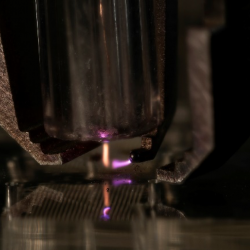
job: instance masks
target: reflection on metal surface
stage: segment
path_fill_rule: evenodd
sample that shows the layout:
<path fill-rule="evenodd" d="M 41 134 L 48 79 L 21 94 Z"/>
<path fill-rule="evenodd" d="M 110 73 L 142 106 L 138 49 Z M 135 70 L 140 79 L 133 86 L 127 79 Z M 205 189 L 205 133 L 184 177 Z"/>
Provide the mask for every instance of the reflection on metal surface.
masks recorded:
<path fill-rule="evenodd" d="M 109 212 L 111 208 L 109 207 L 105 207 L 103 210 L 103 214 L 101 218 L 105 220 L 109 220 L 110 219 Z"/>
<path fill-rule="evenodd" d="M 139 203 L 145 190 L 145 185 L 131 185 L 111 186 L 107 181 L 103 184 L 80 184 L 76 185 L 70 184 L 44 184 L 30 190 L 28 194 L 24 195 L 20 201 L 12 203 L 8 210 L 3 212 L 2 216 L 7 218 L 10 213 L 13 218 L 17 217 L 32 218 L 58 219 L 67 221 L 89 219 L 96 221 L 100 220 L 103 214 L 103 212 L 110 217 L 110 220 L 123 221 L 129 220 L 132 218 L 134 206 Z M 11 202 L 7 202 L 8 205 Z M 112 207 L 112 209 L 106 209 Z"/>
<path fill-rule="evenodd" d="M 103 186 L 103 193 L 104 205 L 105 207 L 109 207 L 110 205 L 110 198 L 109 193 L 110 187 L 109 183 L 105 182 Z"/>
<path fill-rule="evenodd" d="M 206 250 L 210 249 L 217 250 L 226 249 L 231 250 L 235 249 L 240 250 L 248 250 L 250 243 L 250 226 L 249 222 L 237 221 L 216 221 L 210 220 L 182 221 L 158 219 L 153 221 L 147 220 L 134 221 L 134 223 L 120 222 L 121 223 L 105 222 L 93 223 L 89 221 L 75 222 L 51 221 L 39 219 L 40 220 L 19 220 L 15 219 L 11 221 L 2 221 L 1 225 L 0 248 L 6 250 L 18 249 L 33 250 L 47 250 L 58 249 L 69 250 L 81 249 L 92 250 L 111 249 L 158 250 L 163 250 L 167 249 L 176 250 L 190 249 L 194 250 L 198 250 L 202 249 Z"/>
<path fill-rule="evenodd" d="M 6 209 L 3 213 L 1 228 L 0 242 L 2 249 L 10 250 L 15 249 L 41 250 L 60 249 L 111 249 L 160 250 L 171 249 L 175 250 L 190 249 L 194 250 L 207 249 L 248 249 L 250 242 L 250 226 L 248 222 L 216 221 L 208 220 L 204 221 L 192 221 L 186 214 L 190 208 L 190 204 L 184 212 L 177 210 L 181 208 L 172 207 L 166 203 L 168 194 L 163 190 L 170 188 L 162 183 L 158 183 L 153 180 L 145 184 L 139 184 L 134 181 L 129 185 L 130 179 L 117 179 L 105 181 L 107 182 L 78 184 L 49 183 L 36 186 L 22 184 L 13 188 L 6 187 Z M 201 197 L 196 197 L 196 202 L 200 200 Z M 191 188 L 186 187 L 188 194 Z M 180 186 L 172 185 L 173 189 Z M 171 195 L 175 195 L 174 189 Z M 222 206 L 224 213 L 226 208 Z M 204 190 L 201 195 L 204 196 Z"/>
<path fill-rule="evenodd" d="M 81 249 L 92 250 L 97 249 L 96 246 L 93 224 L 89 221 L 85 221 L 77 225 L 71 224 L 61 224 L 57 222 L 51 222 L 40 220 L 15 220 L 11 222 L 3 221 L 2 226 L 3 232 L 1 236 L 1 243 L 0 248 L 7 250 L 15 249 L 36 250 L 68 249 L 80 249 L 77 247 L 81 247 Z"/>
<path fill-rule="evenodd" d="M 132 180 L 131 179 L 127 179 L 123 178 L 124 179 L 113 179 L 112 183 L 114 187 L 115 186 L 118 186 L 126 184 L 132 184 Z"/>

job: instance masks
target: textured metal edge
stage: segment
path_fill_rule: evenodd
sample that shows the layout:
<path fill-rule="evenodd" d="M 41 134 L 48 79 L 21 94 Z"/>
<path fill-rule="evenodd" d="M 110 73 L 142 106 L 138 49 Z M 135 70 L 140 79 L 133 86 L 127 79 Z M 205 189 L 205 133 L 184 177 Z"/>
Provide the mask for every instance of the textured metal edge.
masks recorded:
<path fill-rule="evenodd" d="M 18 128 L 17 120 L 16 118 L 13 100 L 10 87 L 7 69 L 5 59 L 3 48 L 1 40 L 1 33 L 0 36 L 0 126 L 13 138 L 19 143 L 21 147 L 31 154 L 31 155 L 39 164 L 44 165 L 62 165 L 62 160 L 60 154 L 50 155 L 46 155 L 41 152 L 40 144 L 35 144 L 30 141 L 29 134 L 25 132 L 21 132 Z"/>

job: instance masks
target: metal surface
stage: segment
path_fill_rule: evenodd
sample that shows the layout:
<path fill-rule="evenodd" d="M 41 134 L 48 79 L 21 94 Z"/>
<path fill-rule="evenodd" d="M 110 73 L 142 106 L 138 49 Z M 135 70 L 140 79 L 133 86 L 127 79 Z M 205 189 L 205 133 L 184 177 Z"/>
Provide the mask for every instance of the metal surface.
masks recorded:
<path fill-rule="evenodd" d="M 9 217 L 16 218 L 20 217 L 27 218 L 46 218 L 54 220 L 73 221 L 88 219 L 93 221 L 97 221 L 101 220 L 105 206 L 106 198 L 110 204 L 109 220 L 116 221 L 130 221 L 132 217 L 134 207 L 141 201 L 145 186 L 143 185 L 122 185 L 118 187 L 112 186 L 107 182 L 102 185 L 98 184 L 82 185 L 66 184 L 41 184 L 32 191 L 27 190 L 28 194 L 26 195 L 12 206 L 7 208 L 3 214 L 4 217 Z M 7 197 L 9 197 L 9 190 L 7 187 Z M 105 197 L 102 192 L 107 192 Z"/>
<path fill-rule="evenodd" d="M 1 191 L 5 189 L 6 194 L 1 196 L 7 198 L 1 203 L 2 211 L 0 241 L 2 249 L 94 249 L 124 249 L 146 250 L 156 249 L 162 250 L 167 248 L 178 249 L 248 249 L 250 244 L 249 203 L 250 180 L 249 169 L 250 156 L 249 155 L 250 141 L 248 141 L 240 151 L 224 166 L 219 170 L 187 182 L 183 185 L 174 185 L 152 181 L 143 181 L 139 168 L 139 174 L 134 174 L 132 170 L 121 169 L 121 172 L 96 175 L 95 179 L 103 178 L 97 181 L 86 181 L 87 177 L 82 174 L 86 170 L 81 163 L 74 162 L 75 168 L 77 164 L 80 172 L 72 173 L 77 169 L 71 169 L 71 173 L 62 174 L 63 167 L 50 167 L 43 169 L 44 172 L 36 173 L 34 179 L 23 181 L 13 175 L 19 183 L 4 185 L 0 182 Z M 107 203 L 110 207 L 109 217 L 103 215 L 104 209 Z M 36 170 L 30 167 L 25 170 L 29 172 Z M 69 172 L 69 167 L 63 170 Z M 94 158 L 90 161 L 94 164 Z"/>
<path fill-rule="evenodd" d="M 178 160 L 171 164 L 160 168 L 157 171 L 157 179 L 159 180 L 178 183 L 183 181 L 194 169 L 198 167 L 201 162 L 206 158 L 213 148 L 214 144 L 213 121 L 213 106 L 211 86 L 211 75 L 210 42 L 210 34 L 209 30 L 203 29 L 189 29 L 187 36 L 188 58 L 188 86 L 190 106 L 192 122 L 192 148 L 188 151 L 185 152 L 183 159 Z"/>
<path fill-rule="evenodd" d="M 37 249 L 41 250 L 64 249 L 77 249 L 96 250 L 107 249 L 126 250 L 130 249 L 139 250 L 149 250 L 154 249 L 158 250 L 171 249 L 179 250 L 184 249 L 190 249 L 195 250 L 206 249 L 230 249 L 245 250 L 249 249 L 250 240 L 249 236 L 250 230 L 249 222 L 237 221 L 220 221 L 206 220 L 181 222 L 161 219 L 151 221 L 137 221 L 134 223 L 111 223 L 108 225 L 104 223 L 91 223 L 87 220 L 80 223 L 61 222 L 42 220 L 24 220 L 2 221 L 1 226 L 1 237 L 0 235 L 1 248 L 6 250 L 15 249 L 23 249 L 32 250 Z M 138 231 L 138 224 L 143 223 L 144 227 L 144 231 Z"/>
<path fill-rule="evenodd" d="M 43 154 L 38 144 L 35 144 L 30 141 L 29 134 L 25 132 L 21 132 L 18 127 L 12 96 L 10 87 L 9 82 L 8 74 L 4 56 L 2 44 L 0 38 L 0 123 L 1 127 L 5 129 L 9 134 L 12 137 L 27 151 L 41 164 L 47 165 L 48 164 L 52 164 L 57 165 L 62 163 L 60 155 L 47 155 Z"/>
<path fill-rule="evenodd" d="M 69 146 L 66 142 L 55 140 L 54 138 L 50 138 L 45 134 L 45 139 L 44 136 L 43 128 L 41 133 L 42 135 L 41 143 L 33 143 L 32 136 L 30 133 L 21 131 L 17 120 L 16 113 L 13 100 L 5 58 L 1 40 L 1 33 L 0 35 L 0 101 L 0 126 L 13 138 L 19 143 L 21 147 L 31 154 L 38 163 L 42 165 L 59 165 L 67 162 L 99 146 L 99 143 L 91 142 L 83 144 L 77 143 L 69 144 Z M 38 138 L 40 131 L 35 131 Z M 31 114 L 30 118 L 32 121 L 33 114 Z M 31 95 L 34 94 L 30 92 Z M 18 97 L 21 99 L 23 97 Z"/>
<path fill-rule="evenodd" d="M 234 220 L 238 218 L 250 218 L 248 207 L 248 192 L 242 192 L 242 187 L 249 191 L 249 178 L 243 183 L 224 175 L 223 168 L 221 172 L 215 173 L 188 183 L 183 186 L 157 184 L 153 182 L 145 183 L 136 183 L 126 184 L 124 180 L 119 186 L 114 186 L 117 182 L 104 181 L 100 183 L 86 183 L 72 184 L 68 182 L 58 183 L 53 175 L 49 177 L 47 183 L 26 183 L 13 186 L 6 186 L 6 201 L 2 215 L 0 241 L 2 249 L 102 249 L 122 249 L 149 250 L 153 249 L 162 250 L 167 248 L 180 249 L 248 249 L 250 242 L 250 225 L 248 220 Z M 110 208 L 109 217 L 102 217 L 105 204 L 105 194 L 110 194 Z M 227 172 L 232 173 L 237 169 L 239 177 L 245 164 L 237 166 L 239 168 L 229 167 Z M 210 196 L 208 191 L 212 192 Z"/>

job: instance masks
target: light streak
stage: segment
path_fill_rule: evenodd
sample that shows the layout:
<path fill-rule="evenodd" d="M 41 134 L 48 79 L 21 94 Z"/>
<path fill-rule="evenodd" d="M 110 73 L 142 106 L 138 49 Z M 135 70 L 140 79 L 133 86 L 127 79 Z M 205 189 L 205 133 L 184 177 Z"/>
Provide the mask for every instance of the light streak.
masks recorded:
<path fill-rule="evenodd" d="M 122 161 L 118 160 L 114 160 L 112 163 L 112 167 L 115 169 L 120 168 L 127 166 L 131 164 L 131 161 L 130 160 Z"/>
<path fill-rule="evenodd" d="M 130 179 L 114 179 L 112 182 L 113 186 L 118 186 L 126 184 L 131 184 L 132 182 L 132 180 Z"/>
<path fill-rule="evenodd" d="M 109 159 L 109 145 L 106 141 L 103 145 L 103 149 L 102 160 L 104 166 L 108 168 L 110 164 Z"/>

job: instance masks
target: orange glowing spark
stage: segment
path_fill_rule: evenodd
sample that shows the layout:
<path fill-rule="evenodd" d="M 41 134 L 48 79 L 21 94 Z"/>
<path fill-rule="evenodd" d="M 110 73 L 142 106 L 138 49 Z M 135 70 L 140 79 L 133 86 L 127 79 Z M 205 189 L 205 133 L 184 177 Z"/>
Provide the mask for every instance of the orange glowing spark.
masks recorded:
<path fill-rule="evenodd" d="M 103 145 L 103 153 L 102 158 L 103 164 L 105 167 L 109 167 L 110 164 L 109 159 L 109 145 L 106 141 Z"/>

